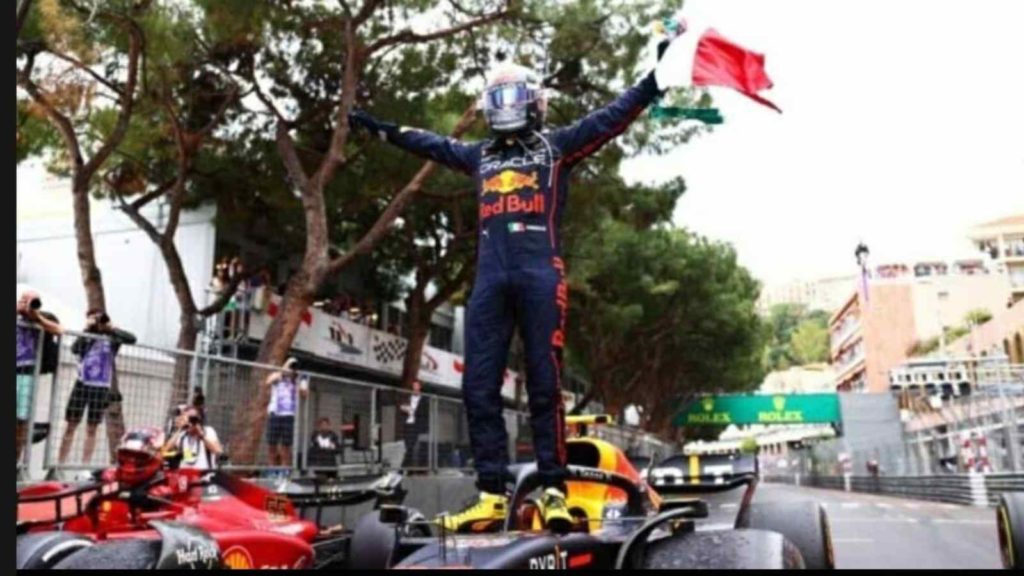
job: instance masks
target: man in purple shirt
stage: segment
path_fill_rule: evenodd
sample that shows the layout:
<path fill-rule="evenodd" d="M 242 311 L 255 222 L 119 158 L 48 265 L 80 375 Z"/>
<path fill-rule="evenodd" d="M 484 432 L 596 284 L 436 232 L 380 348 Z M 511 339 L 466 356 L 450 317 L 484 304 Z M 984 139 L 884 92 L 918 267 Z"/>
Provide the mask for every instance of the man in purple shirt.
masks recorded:
<path fill-rule="evenodd" d="M 85 331 L 87 335 L 78 338 L 72 346 L 72 351 L 80 360 L 79 374 L 71 393 L 65 412 L 66 427 L 59 451 L 58 461 L 63 464 L 66 460 L 82 417 L 87 414 L 87 424 L 82 463 L 89 463 L 93 455 L 97 430 L 111 401 L 111 387 L 116 374 L 115 358 L 122 344 L 133 344 L 136 340 L 134 335 L 113 326 L 108 315 L 103 310 L 93 309 L 88 312 Z"/>
<path fill-rule="evenodd" d="M 42 340 L 42 332 L 59 335 L 62 331 L 60 324 L 48 318 L 41 311 L 42 303 L 38 293 L 27 289 L 22 294 L 16 304 L 16 460 L 20 462 L 22 451 L 25 447 L 28 423 L 31 418 L 32 397 L 34 392 L 36 371 L 36 364 L 39 358 L 39 347 Z"/>

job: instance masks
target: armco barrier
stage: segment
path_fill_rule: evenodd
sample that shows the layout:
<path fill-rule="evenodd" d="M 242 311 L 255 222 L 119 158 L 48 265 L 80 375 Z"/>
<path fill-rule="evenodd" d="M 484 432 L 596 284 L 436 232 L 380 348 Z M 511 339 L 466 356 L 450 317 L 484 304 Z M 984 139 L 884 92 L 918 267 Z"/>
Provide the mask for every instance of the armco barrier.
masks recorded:
<path fill-rule="evenodd" d="M 851 476 L 847 484 L 847 479 L 841 476 L 828 476 L 810 475 L 797 478 L 792 475 L 766 477 L 766 481 L 844 491 L 848 485 L 851 492 L 868 493 L 914 499 L 978 506 L 994 506 L 1002 492 L 1024 492 L 1024 474 L 963 474 L 958 475 L 924 476 Z"/>

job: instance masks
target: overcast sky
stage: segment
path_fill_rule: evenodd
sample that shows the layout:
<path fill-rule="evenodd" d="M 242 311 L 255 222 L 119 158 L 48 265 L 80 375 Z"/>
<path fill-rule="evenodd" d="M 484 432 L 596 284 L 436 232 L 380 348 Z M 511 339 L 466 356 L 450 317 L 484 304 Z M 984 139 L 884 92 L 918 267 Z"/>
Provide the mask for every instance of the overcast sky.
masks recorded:
<path fill-rule="evenodd" d="M 871 247 L 873 261 L 921 258 L 953 259 L 972 252 L 964 237 L 969 226 L 1024 210 L 1024 0 L 828 0 L 688 0 L 684 13 L 693 28 L 711 25 L 728 38 L 766 55 L 766 67 L 776 86 L 765 94 L 785 111 L 782 116 L 729 92 L 714 92 L 727 124 L 662 158 L 633 160 L 624 172 L 628 178 L 659 179 L 684 175 L 689 189 L 677 207 L 675 222 L 705 235 L 734 243 L 742 263 L 768 284 L 854 272 L 854 248 L 861 238 Z"/>

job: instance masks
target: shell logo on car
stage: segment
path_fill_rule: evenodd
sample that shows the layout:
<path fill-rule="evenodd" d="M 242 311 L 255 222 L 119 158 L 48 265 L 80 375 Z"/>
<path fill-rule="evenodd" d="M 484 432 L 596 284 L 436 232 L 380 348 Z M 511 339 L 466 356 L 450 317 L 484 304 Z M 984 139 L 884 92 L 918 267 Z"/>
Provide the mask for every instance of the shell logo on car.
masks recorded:
<path fill-rule="evenodd" d="M 252 559 L 247 550 L 239 546 L 233 546 L 227 550 L 223 556 L 222 562 L 224 567 L 228 569 L 253 569 Z"/>

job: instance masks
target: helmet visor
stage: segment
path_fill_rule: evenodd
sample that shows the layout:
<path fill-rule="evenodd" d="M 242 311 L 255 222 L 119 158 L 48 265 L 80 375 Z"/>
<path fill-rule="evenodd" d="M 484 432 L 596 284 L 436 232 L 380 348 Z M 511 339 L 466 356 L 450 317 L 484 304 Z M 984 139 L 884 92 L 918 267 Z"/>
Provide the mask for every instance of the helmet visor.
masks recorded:
<path fill-rule="evenodd" d="M 485 107 L 490 110 L 500 110 L 521 108 L 537 99 L 537 90 L 531 88 L 524 82 L 502 84 L 489 88 L 486 92 L 484 100 Z"/>

